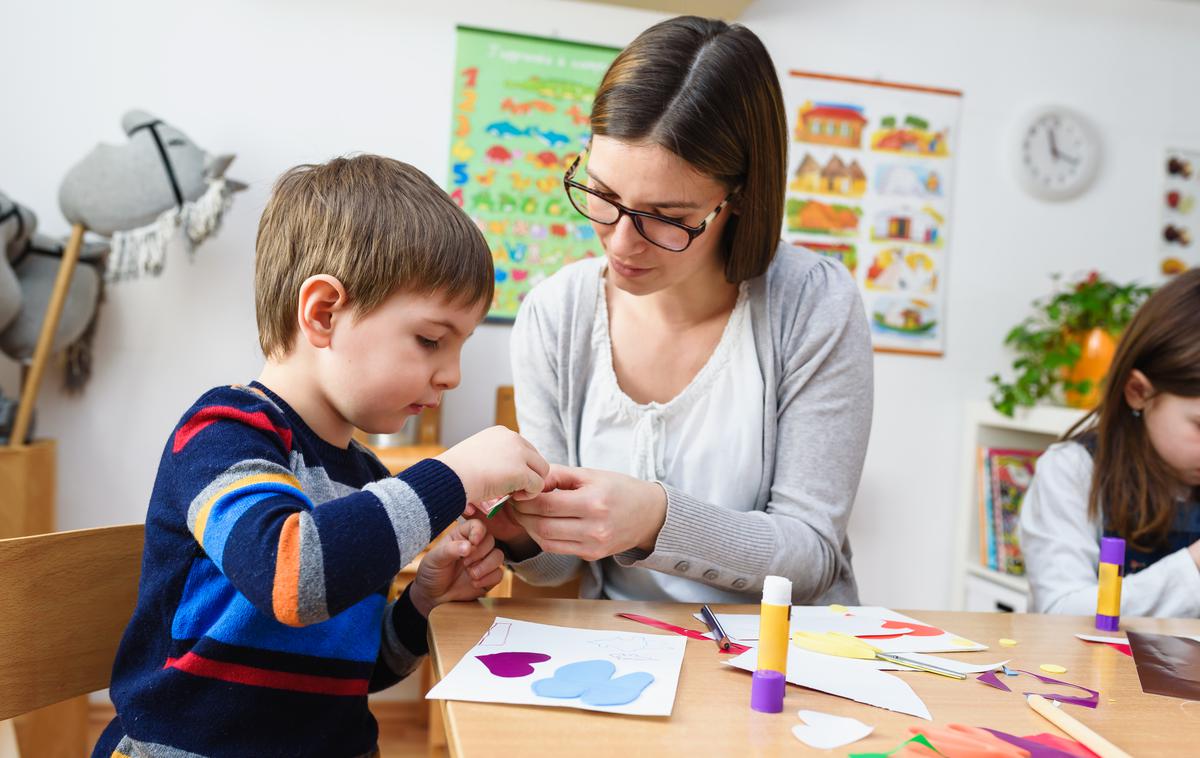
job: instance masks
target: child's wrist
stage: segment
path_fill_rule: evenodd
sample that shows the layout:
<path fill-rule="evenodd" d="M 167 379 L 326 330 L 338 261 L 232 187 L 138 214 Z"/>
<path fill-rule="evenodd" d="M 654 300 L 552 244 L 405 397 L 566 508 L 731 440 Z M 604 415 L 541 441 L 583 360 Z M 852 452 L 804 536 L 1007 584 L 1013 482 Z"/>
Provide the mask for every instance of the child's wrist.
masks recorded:
<path fill-rule="evenodd" d="M 436 605 L 433 599 L 428 597 L 425 591 L 420 586 L 415 580 L 408 588 L 409 594 L 409 599 L 416 611 L 427 619 L 432 610 Z"/>

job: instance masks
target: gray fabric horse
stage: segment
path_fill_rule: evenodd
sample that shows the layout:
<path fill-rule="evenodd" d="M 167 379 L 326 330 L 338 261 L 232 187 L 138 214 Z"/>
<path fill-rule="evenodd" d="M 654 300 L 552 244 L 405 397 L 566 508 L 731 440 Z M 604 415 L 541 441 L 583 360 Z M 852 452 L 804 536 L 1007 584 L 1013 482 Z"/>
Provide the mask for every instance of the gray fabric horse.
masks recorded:
<path fill-rule="evenodd" d="M 16 361 L 26 361 L 32 357 L 57 275 L 65 242 L 37 232 L 37 215 L 0 193 L 0 240 L 5 246 L 5 254 L 0 261 L 0 350 Z M 66 351 L 66 382 L 68 389 L 80 389 L 90 374 L 90 335 L 94 332 L 102 290 L 102 270 L 108 242 L 88 242 L 80 252 L 80 265 L 73 271 L 67 296 L 52 345 L 53 352 Z"/>
<path fill-rule="evenodd" d="M 168 247 L 179 245 L 189 252 L 216 230 L 233 194 L 246 186 L 223 176 L 234 155 L 211 155 L 191 141 L 183 132 L 142 110 L 126 112 L 121 124 L 129 140 L 121 145 L 99 144 L 69 170 L 59 187 L 59 204 L 68 221 L 111 240 L 85 243 L 72 275 L 69 290 L 54 338 L 52 352 L 66 352 L 66 388 L 80 390 L 91 373 L 91 344 L 106 271 L 108 280 L 135 278 L 141 273 L 158 274 L 162 269 Z M 37 218 L 33 212 L 0 194 L 0 241 L 5 253 L 0 258 L 0 350 L 18 361 L 27 361 L 34 352 L 63 253 L 64 242 L 37 233 Z"/>
<path fill-rule="evenodd" d="M 188 252 L 216 230 L 234 192 L 245 188 L 245 184 L 224 178 L 225 171 L 234 158 L 233 154 L 213 155 L 200 148 L 181 131 L 144 111 L 132 109 L 122 117 L 122 127 L 129 140 L 121 145 L 99 144 L 67 172 L 59 188 L 59 203 L 64 216 L 72 223 L 82 223 L 87 229 L 112 238 L 113 258 L 109 263 L 110 278 L 117 280 L 137 277 L 142 272 L 157 274 L 163 269 L 167 248 L 178 241 Z"/>

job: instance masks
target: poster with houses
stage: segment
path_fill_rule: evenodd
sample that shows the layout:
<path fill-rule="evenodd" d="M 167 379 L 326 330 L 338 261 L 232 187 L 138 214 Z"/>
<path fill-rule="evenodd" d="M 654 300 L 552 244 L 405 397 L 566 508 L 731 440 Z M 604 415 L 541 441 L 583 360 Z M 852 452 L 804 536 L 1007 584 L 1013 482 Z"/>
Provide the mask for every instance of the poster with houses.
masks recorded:
<path fill-rule="evenodd" d="M 876 351 L 938 356 L 945 352 L 947 271 L 950 261 L 951 202 L 961 93 L 957 91 L 794 71 L 783 82 L 789 122 L 789 165 L 783 239 L 839 261 L 852 273 L 861 289 Z"/>
<path fill-rule="evenodd" d="M 495 293 L 487 318 L 493 321 L 512 321 L 525 294 L 540 281 L 571 261 L 603 254 L 592 225 L 572 207 L 563 190 L 563 173 L 590 139 L 589 116 L 595 91 L 618 49 L 459 26 L 457 39 L 447 191 L 481 229 L 490 247 L 495 268 Z"/>

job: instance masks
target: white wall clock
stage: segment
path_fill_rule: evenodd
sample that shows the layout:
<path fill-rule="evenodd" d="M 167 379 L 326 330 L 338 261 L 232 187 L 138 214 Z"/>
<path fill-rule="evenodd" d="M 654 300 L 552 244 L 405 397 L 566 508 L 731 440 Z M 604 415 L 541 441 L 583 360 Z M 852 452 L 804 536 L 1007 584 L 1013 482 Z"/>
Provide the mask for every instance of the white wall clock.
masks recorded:
<path fill-rule="evenodd" d="M 1073 198 L 1084 192 L 1091 184 L 1097 174 L 1101 157 L 1101 146 L 1098 134 L 1085 117 L 1065 107 L 1049 106 L 1035 109 L 1020 121 L 1014 155 L 1016 174 L 1022 188 L 1039 199 L 1060 201 Z"/>

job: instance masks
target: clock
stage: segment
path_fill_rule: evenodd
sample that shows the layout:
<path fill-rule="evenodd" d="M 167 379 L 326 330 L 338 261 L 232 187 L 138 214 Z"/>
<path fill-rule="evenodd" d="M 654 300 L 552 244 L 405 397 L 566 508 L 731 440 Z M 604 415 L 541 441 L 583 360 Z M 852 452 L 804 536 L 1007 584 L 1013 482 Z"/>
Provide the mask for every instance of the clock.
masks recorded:
<path fill-rule="evenodd" d="M 1101 147 L 1098 135 L 1086 118 L 1080 114 L 1065 107 L 1051 106 L 1034 110 L 1021 121 L 1014 153 L 1016 174 L 1022 188 L 1039 199 L 1059 201 L 1073 198 L 1084 192 L 1095 178 L 1101 158 Z"/>

